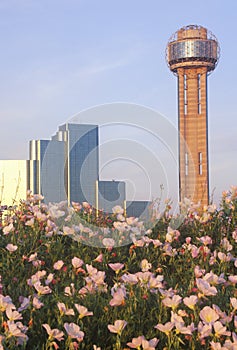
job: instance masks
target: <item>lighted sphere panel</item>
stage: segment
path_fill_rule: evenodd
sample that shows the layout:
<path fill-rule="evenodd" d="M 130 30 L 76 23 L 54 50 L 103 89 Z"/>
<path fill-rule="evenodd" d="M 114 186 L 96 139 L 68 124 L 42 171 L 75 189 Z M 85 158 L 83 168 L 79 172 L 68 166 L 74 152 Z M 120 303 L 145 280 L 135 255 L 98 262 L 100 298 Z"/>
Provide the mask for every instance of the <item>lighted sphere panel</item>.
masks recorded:
<path fill-rule="evenodd" d="M 217 40 L 214 35 L 205 28 L 194 25 L 184 27 L 177 31 L 171 38 L 167 46 L 167 62 L 171 70 L 176 73 L 178 68 L 187 67 L 200 67 L 204 66 L 207 67 L 207 71 L 210 72 L 215 69 L 219 56 L 219 45 Z"/>

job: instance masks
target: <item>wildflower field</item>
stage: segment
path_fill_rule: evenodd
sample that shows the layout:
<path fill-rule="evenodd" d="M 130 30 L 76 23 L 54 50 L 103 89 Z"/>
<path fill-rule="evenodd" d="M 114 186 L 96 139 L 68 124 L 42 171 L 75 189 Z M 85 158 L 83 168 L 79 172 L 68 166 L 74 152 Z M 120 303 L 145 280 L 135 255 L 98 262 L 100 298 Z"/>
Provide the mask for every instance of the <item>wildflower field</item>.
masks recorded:
<path fill-rule="evenodd" d="M 91 350 L 136 349 L 152 350 L 157 349 L 237 349 L 237 188 L 233 188 L 224 194 L 217 210 L 213 204 L 203 209 L 191 204 L 182 215 L 172 216 L 168 205 L 152 227 L 148 227 L 136 218 L 126 218 L 121 208 L 115 207 L 113 216 L 100 213 L 98 217 L 87 203 L 79 204 L 75 202 L 70 209 L 63 203 L 46 205 L 39 201 L 39 196 L 29 195 L 28 199 L 15 208 L 2 208 L 0 226 L 0 349 L 54 350 L 85 349 Z"/>

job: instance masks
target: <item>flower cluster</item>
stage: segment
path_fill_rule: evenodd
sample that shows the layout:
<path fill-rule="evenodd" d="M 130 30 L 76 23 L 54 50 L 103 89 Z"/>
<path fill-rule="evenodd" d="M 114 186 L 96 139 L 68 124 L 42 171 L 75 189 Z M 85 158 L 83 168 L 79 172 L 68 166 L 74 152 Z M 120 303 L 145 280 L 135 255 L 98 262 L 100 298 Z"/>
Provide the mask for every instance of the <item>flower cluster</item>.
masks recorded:
<path fill-rule="evenodd" d="M 219 209 L 214 204 L 204 208 L 186 201 L 182 207 L 182 219 L 167 212 L 159 214 L 159 219 L 152 229 L 136 218 L 127 218 L 121 207 L 115 207 L 112 215 L 95 212 L 88 203 L 74 203 L 70 209 L 65 202 L 47 205 L 42 202 L 43 197 L 30 195 L 16 208 L 4 208 L 0 229 L 0 350 L 13 349 L 37 350 L 42 349 L 91 349 L 95 350 L 128 349 L 196 349 L 233 350 L 237 348 L 237 189 L 233 187 L 230 191 L 224 193 Z"/>

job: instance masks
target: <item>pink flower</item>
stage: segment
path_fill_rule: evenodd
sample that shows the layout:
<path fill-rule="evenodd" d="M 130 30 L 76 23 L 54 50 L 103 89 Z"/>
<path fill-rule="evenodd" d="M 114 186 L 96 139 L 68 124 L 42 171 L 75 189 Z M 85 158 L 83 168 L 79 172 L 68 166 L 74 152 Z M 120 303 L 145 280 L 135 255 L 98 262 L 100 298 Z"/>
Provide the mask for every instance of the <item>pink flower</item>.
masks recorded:
<path fill-rule="evenodd" d="M 34 297 L 33 300 L 33 306 L 35 309 L 39 309 L 43 306 L 45 305 L 40 301 L 38 297 Z"/>
<path fill-rule="evenodd" d="M 65 215 L 65 212 L 61 210 L 59 206 L 55 204 L 50 204 L 49 207 L 49 216 L 53 219 L 57 219 Z"/>
<path fill-rule="evenodd" d="M 13 336 L 16 337 L 21 340 L 26 340 L 28 338 L 26 334 L 23 333 L 21 328 L 17 326 L 19 326 L 20 325 L 11 321 L 7 321 L 7 329 L 8 327 L 7 333 L 7 337 L 9 338 Z"/>
<path fill-rule="evenodd" d="M 217 342 L 219 343 L 217 343 L 213 341 L 210 342 L 211 348 L 213 350 L 226 350 L 229 348 L 225 347 L 222 347 L 221 343 Z"/>
<path fill-rule="evenodd" d="M 46 281 L 45 279 L 45 284 L 48 285 L 53 281 L 54 275 L 53 273 L 49 273 L 49 276 L 48 274 Z"/>
<path fill-rule="evenodd" d="M 53 266 L 55 270 L 60 270 L 64 264 L 65 263 L 61 260 L 57 260 L 59 261 L 55 262 Z"/>
<path fill-rule="evenodd" d="M 194 245 L 192 245 L 191 248 L 191 252 L 192 258 L 196 258 L 199 254 L 200 249 Z"/>
<path fill-rule="evenodd" d="M 79 319 L 81 319 L 86 316 L 92 316 L 93 314 L 94 313 L 90 311 L 89 312 L 87 308 L 81 305 L 77 304 L 75 304 L 75 306 L 79 314 Z"/>
<path fill-rule="evenodd" d="M 125 217 L 121 214 L 118 214 L 117 216 L 117 220 L 122 222 L 125 221 Z"/>
<path fill-rule="evenodd" d="M 235 298 L 230 298 L 230 301 L 232 306 L 234 310 L 233 311 L 237 310 L 237 299 Z"/>
<path fill-rule="evenodd" d="M 118 205 L 112 208 L 112 212 L 115 214 L 123 214 L 124 213 L 124 209 L 120 206 Z"/>
<path fill-rule="evenodd" d="M 8 244 L 7 244 L 6 248 L 9 252 L 13 252 L 17 250 L 19 248 L 17 246 L 10 243 Z"/>
<path fill-rule="evenodd" d="M 187 335 L 192 335 L 195 329 L 193 322 L 191 325 L 190 325 L 186 327 L 183 323 L 176 322 L 175 324 L 176 330 L 177 335 L 179 333 Z"/>
<path fill-rule="evenodd" d="M 232 237 L 237 243 L 237 230 L 236 228 L 234 232 L 233 230 Z"/>
<path fill-rule="evenodd" d="M 3 296 L 1 293 L 0 296 L 0 312 L 4 312 L 8 306 L 12 306 L 10 307 L 15 308 L 10 297 L 8 296 Z"/>
<path fill-rule="evenodd" d="M 116 275 L 124 266 L 124 264 L 120 263 L 112 263 L 108 264 L 109 267 L 116 272 Z"/>
<path fill-rule="evenodd" d="M 202 339 L 209 336 L 212 332 L 212 325 L 210 324 L 204 324 L 200 321 L 198 324 L 198 328 L 199 338 Z"/>
<path fill-rule="evenodd" d="M 236 284 L 237 282 L 237 275 L 230 275 L 228 278 L 228 279 L 232 284 Z"/>
<path fill-rule="evenodd" d="M 58 302 L 57 305 L 61 315 L 75 315 L 74 311 L 73 309 L 69 309 L 64 305 L 66 304 Z"/>
<path fill-rule="evenodd" d="M 126 222 L 123 222 L 117 221 L 113 223 L 114 228 L 120 232 L 123 232 L 128 229 L 128 226 Z"/>
<path fill-rule="evenodd" d="M 103 260 L 103 254 L 102 253 L 98 255 L 94 260 L 96 262 L 97 262 L 101 263 Z"/>
<path fill-rule="evenodd" d="M 124 305 L 125 303 L 125 299 L 126 293 L 122 288 L 118 288 L 116 292 L 113 295 L 113 299 L 111 299 L 109 304 L 111 305 L 109 306 L 115 306 Z"/>
<path fill-rule="evenodd" d="M 37 252 L 35 253 L 30 255 L 29 260 L 28 258 L 28 262 L 31 262 L 36 260 L 37 258 Z"/>
<path fill-rule="evenodd" d="M 184 304 L 190 308 L 190 309 L 194 310 L 195 306 L 198 301 L 198 297 L 196 295 L 192 295 L 189 297 L 185 297 L 183 300 Z"/>
<path fill-rule="evenodd" d="M 115 241 L 111 238 L 104 238 L 102 241 L 103 244 L 106 248 L 111 249 L 114 247 L 115 243 Z"/>
<path fill-rule="evenodd" d="M 219 316 L 215 310 L 208 306 L 205 306 L 200 312 L 200 317 L 205 324 L 212 324 L 219 319 Z"/>
<path fill-rule="evenodd" d="M 137 272 L 135 275 L 137 276 L 138 280 L 142 286 L 145 285 L 147 285 L 151 276 L 154 275 L 149 271 L 145 272 Z"/>
<path fill-rule="evenodd" d="M 148 262 L 148 261 L 147 259 L 143 259 L 140 264 L 140 266 L 142 270 L 142 272 L 146 272 L 150 270 L 152 268 L 152 264 Z"/>
<path fill-rule="evenodd" d="M 168 227 L 168 232 L 167 232 L 165 241 L 170 243 L 174 241 L 174 240 L 178 240 L 179 236 L 180 236 L 180 232 L 177 230 L 175 230 L 170 227 Z"/>
<path fill-rule="evenodd" d="M 203 278 L 203 280 L 204 280 L 213 285 L 224 283 L 227 281 L 223 278 L 224 274 L 222 274 L 219 276 L 215 274 L 211 271 L 210 272 L 206 274 Z"/>
<path fill-rule="evenodd" d="M 226 237 L 224 237 L 221 241 L 221 246 L 228 252 L 232 250 L 233 248 L 233 247 L 230 243 Z"/>
<path fill-rule="evenodd" d="M 68 227 L 69 226 L 64 226 L 63 229 L 63 235 L 68 236 L 76 234 L 75 233 L 75 232 L 74 228 Z"/>
<path fill-rule="evenodd" d="M 91 265 L 87 264 L 86 265 L 86 269 L 89 275 L 90 276 L 96 275 L 95 274 L 99 271 Z"/>
<path fill-rule="evenodd" d="M 108 325 L 108 328 L 110 332 L 115 333 L 121 335 L 122 332 L 125 327 L 126 327 L 127 323 L 125 320 L 116 320 L 114 323 L 114 325 Z"/>
<path fill-rule="evenodd" d="M 63 340 L 64 334 L 63 332 L 57 329 L 51 329 L 49 325 L 47 324 L 45 324 L 41 325 L 45 328 L 49 336 L 49 340 L 51 340 L 55 339 L 59 341 Z"/>
<path fill-rule="evenodd" d="M 73 257 L 71 261 L 72 263 L 72 264 L 75 269 L 79 268 L 84 264 L 83 260 L 80 259 L 76 257 L 74 257 L 74 259 Z"/>
<path fill-rule="evenodd" d="M 31 218 L 31 219 L 25 222 L 26 227 L 27 226 L 32 227 L 34 226 L 34 217 Z"/>
<path fill-rule="evenodd" d="M 140 336 L 136 338 L 134 338 L 131 340 L 133 341 L 126 344 L 131 348 L 139 349 L 140 345 L 141 347 L 142 341 L 144 338 L 144 336 Z"/>
<path fill-rule="evenodd" d="M 201 277 L 205 272 L 205 269 L 200 269 L 200 267 L 199 266 L 195 266 L 194 271 L 196 279 L 197 278 Z"/>
<path fill-rule="evenodd" d="M 77 339 L 77 341 L 81 342 L 83 340 L 84 336 L 84 332 L 81 331 L 79 326 L 74 323 L 64 323 L 64 327 L 69 337 Z"/>
<path fill-rule="evenodd" d="M 131 226 L 132 224 L 133 226 L 138 222 L 138 218 L 133 217 L 130 217 L 126 218 L 126 220 L 127 224 Z"/>
<path fill-rule="evenodd" d="M 87 202 L 82 202 L 82 204 L 83 208 L 88 209 L 90 209 L 90 204 Z"/>
<path fill-rule="evenodd" d="M 11 305 L 8 305 L 6 309 L 6 314 L 9 320 L 10 321 L 21 320 L 23 317 L 22 316 L 19 312 L 12 309 Z"/>
<path fill-rule="evenodd" d="M 121 278 L 124 283 L 127 283 L 132 285 L 137 284 L 138 280 L 137 276 L 133 274 L 129 274 L 131 273 L 122 275 L 122 277 Z"/>
<path fill-rule="evenodd" d="M 234 316 L 234 324 L 236 330 L 237 328 L 237 316 Z M 237 336 L 236 338 L 236 343 L 237 341 Z"/>
<path fill-rule="evenodd" d="M 3 233 L 4 235 L 8 235 L 9 233 L 14 231 L 15 229 L 12 223 L 8 224 L 10 225 L 4 227 L 3 229 Z"/>
<path fill-rule="evenodd" d="M 149 340 L 146 340 L 144 336 L 139 336 L 138 338 L 134 338 L 131 340 L 133 341 L 126 344 L 131 348 L 140 349 L 140 346 L 142 346 L 142 349 L 145 350 L 154 350 L 159 340 L 156 338 L 154 338 L 148 341 Z"/>
<path fill-rule="evenodd" d="M 169 335 L 169 334 L 173 328 L 174 327 L 174 323 L 172 322 L 168 322 L 164 324 L 164 325 L 160 323 L 157 324 L 154 328 L 158 329 L 159 330 L 167 335 Z"/>
<path fill-rule="evenodd" d="M 156 338 L 150 339 L 152 340 L 146 340 L 145 338 L 143 339 L 142 340 L 142 349 L 145 350 L 155 350 L 155 348 L 159 340 Z"/>
<path fill-rule="evenodd" d="M 75 294 L 75 290 L 73 282 L 72 284 L 71 282 L 70 286 L 65 287 L 64 292 L 65 295 L 67 296 L 71 296 Z"/>
<path fill-rule="evenodd" d="M 43 295 L 51 293 L 53 291 L 47 286 L 45 286 L 41 285 L 40 281 L 37 281 L 34 285 L 34 286 L 38 293 L 38 295 Z"/>
<path fill-rule="evenodd" d="M 226 254 L 222 252 L 218 252 L 218 253 L 217 255 L 220 261 L 227 262 L 231 260 L 231 258 L 229 254 L 230 254 L 229 252 L 226 256 Z"/>
<path fill-rule="evenodd" d="M 181 303 L 182 299 L 179 295 L 175 295 L 171 298 L 168 297 L 164 299 L 163 298 L 162 302 L 165 306 L 170 307 L 174 310 L 175 309 L 177 308 L 180 303 Z"/>
<path fill-rule="evenodd" d="M 156 277 L 152 275 L 151 275 L 149 279 L 148 286 L 149 290 L 150 289 L 162 288 L 163 286 L 162 281 L 164 280 L 164 276 L 162 275 L 157 275 Z"/>
<path fill-rule="evenodd" d="M 226 336 L 230 336 L 231 334 L 231 332 L 229 331 L 227 331 L 227 327 L 223 326 L 221 322 L 219 321 L 218 321 L 213 324 L 213 325 L 215 333 L 216 338 L 217 337 L 220 337 L 225 335 Z"/>
<path fill-rule="evenodd" d="M 196 238 L 205 245 L 209 245 L 212 244 L 212 240 L 211 237 L 206 235 L 207 236 L 200 237 L 202 238 Z"/>
<path fill-rule="evenodd" d="M 217 289 L 215 287 L 211 287 L 209 283 L 206 281 L 200 278 L 197 278 L 196 280 L 197 286 L 200 292 L 198 295 L 200 297 L 205 296 L 209 296 L 216 295 L 217 293 Z"/>
<path fill-rule="evenodd" d="M 217 313 L 220 317 L 221 318 L 221 322 L 224 324 L 227 324 L 231 322 L 232 320 L 232 314 L 227 315 L 227 314 L 220 309 L 217 305 L 213 304 L 212 303 L 212 307 Z"/>

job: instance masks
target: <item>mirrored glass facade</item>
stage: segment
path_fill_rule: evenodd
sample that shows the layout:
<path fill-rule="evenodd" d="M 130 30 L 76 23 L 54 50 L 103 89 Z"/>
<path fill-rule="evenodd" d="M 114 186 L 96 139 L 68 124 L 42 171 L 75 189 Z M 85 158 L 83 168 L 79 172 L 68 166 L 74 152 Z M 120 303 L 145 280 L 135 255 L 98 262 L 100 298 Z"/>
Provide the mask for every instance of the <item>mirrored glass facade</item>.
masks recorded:
<path fill-rule="evenodd" d="M 29 181 L 28 186 L 32 191 L 34 193 L 39 193 L 43 194 L 45 202 L 59 202 L 67 199 L 64 183 L 64 152 L 65 146 L 64 142 L 60 142 L 55 140 L 34 140 L 30 142 L 30 160 L 35 162 L 29 169 Z"/>
<path fill-rule="evenodd" d="M 106 212 L 111 213 L 114 206 L 119 205 L 124 208 L 125 194 L 125 182 L 121 181 L 99 181 L 98 184 L 98 200 L 99 208 L 104 210 Z"/>
<path fill-rule="evenodd" d="M 151 202 L 149 201 L 126 201 L 126 209 L 127 217 L 138 217 L 142 220 L 148 220 L 151 216 L 150 208 Z"/>
<path fill-rule="evenodd" d="M 180 60 L 187 60 L 191 58 L 196 60 L 216 62 L 217 58 L 217 42 L 213 40 L 186 40 L 184 41 L 178 41 L 169 44 L 169 52 L 168 56 L 169 64 L 172 64 Z"/>
<path fill-rule="evenodd" d="M 64 200 L 70 202 L 87 202 L 94 206 L 99 205 L 99 208 L 111 212 L 114 205 L 119 205 L 123 206 L 125 198 L 125 183 L 117 181 L 99 181 L 99 138 L 97 125 L 83 124 L 74 124 L 68 123 L 61 126 L 51 140 L 34 140 L 30 141 L 30 158 L 32 163 L 29 167 L 29 179 L 28 184 L 33 193 L 41 193 L 44 197 L 44 202 L 58 202 Z M 99 186 L 95 185 L 99 183 Z"/>

